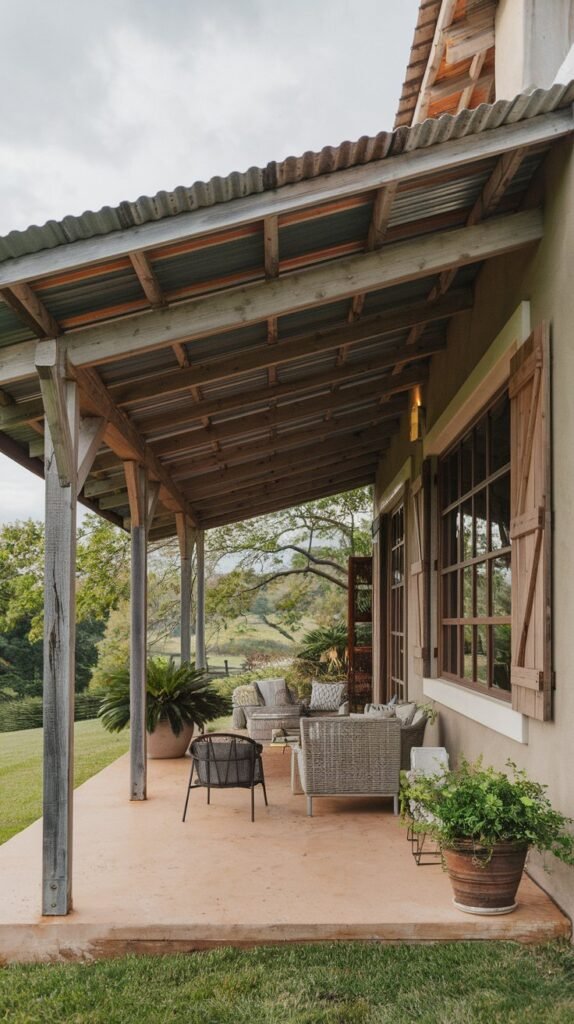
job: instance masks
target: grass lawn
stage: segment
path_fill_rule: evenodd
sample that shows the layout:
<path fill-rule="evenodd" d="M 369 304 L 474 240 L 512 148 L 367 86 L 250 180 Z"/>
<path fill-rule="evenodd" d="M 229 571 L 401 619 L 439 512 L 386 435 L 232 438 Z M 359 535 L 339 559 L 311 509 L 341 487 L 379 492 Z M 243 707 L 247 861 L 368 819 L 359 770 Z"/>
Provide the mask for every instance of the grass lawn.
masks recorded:
<path fill-rule="evenodd" d="M 343 943 L 240 950 L 224 949 L 206 953 L 153 958 L 133 956 L 90 964 L 12 966 L 0 971 L 0 1019 L 17 1024 L 186 1024 L 456 1024 L 569 1024 L 574 1020 L 574 950 L 564 942 L 538 947 L 488 943 L 464 943 L 423 946 L 384 946 Z"/>
<path fill-rule="evenodd" d="M 38 818 L 42 812 L 42 728 L 0 734 L 0 844 Z M 110 763 L 127 750 L 129 745 L 129 735 L 127 731 L 118 735 L 113 735 L 105 731 L 98 719 L 75 723 L 75 786 L 79 785 Z"/>

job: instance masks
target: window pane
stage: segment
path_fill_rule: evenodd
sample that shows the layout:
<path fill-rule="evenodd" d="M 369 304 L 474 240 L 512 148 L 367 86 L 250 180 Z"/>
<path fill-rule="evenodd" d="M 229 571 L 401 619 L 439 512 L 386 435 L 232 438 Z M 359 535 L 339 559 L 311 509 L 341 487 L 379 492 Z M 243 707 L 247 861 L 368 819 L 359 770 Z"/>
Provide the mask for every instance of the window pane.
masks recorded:
<path fill-rule="evenodd" d="M 480 625 L 476 627 L 476 681 L 486 685 L 488 680 L 488 645 L 487 641 L 488 631 L 488 627 L 484 625 Z"/>
<path fill-rule="evenodd" d="M 508 395 L 504 395 L 490 412 L 490 420 L 491 439 L 490 448 L 490 471 L 493 472 L 509 463 L 510 459 L 510 407 Z"/>
<path fill-rule="evenodd" d="M 495 616 L 510 616 L 511 612 L 511 572 L 510 555 L 505 555 L 492 560 L 492 614 Z"/>
<path fill-rule="evenodd" d="M 465 679 L 473 680 L 473 626 L 465 626 L 463 632 L 463 674 Z"/>
<path fill-rule="evenodd" d="M 486 417 L 475 426 L 474 435 L 474 486 L 480 484 L 486 478 Z"/>
<path fill-rule="evenodd" d="M 473 444 L 473 436 L 471 432 L 462 442 L 461 447 L 461 496 L 471 490 L 472 486 L 473 458 L 472 460 Z"/>
<path fill-rule="evenodd" d="M 476 556 L 485 555 L 488 549 L 487 522 L 487 502 L 486 487 L 475 494 L 474 502 L 475 524 L 475 552 Z"/>
<path fill-rule="evenodd" d="M 442 565 L 445 567 L 455 564 L 458 560 L 459 511 L 455 508 L 443 518 L 442 561 Z"/>
<path fill-rule="evenodd" d="M 462 508 L 462 560 L 465 561 L 473 557 L 473 525 L 472 498 L 463 503 Z"/>
<path fill-rule="evenodd" d="M 476 577 L 475 581 L 476 589 L 476 616 L 485 618 L 488 614 L 488 600 L 487 577 L 487 567 L 486 563 L 481 563 L 475 566 L 475 571 Z"/>
<path fill-rule="evenodd" d="M 490 485 L 489 492 L 491 527 L 491 551 L 510 546 L 510 475 L 506 474 Z"/>
<path fill-rule="evenodd" d="M 445 492 L 445 505 L 450 504 L 458 498 L 459 494 L 459 476 L 458 467 L 459 455 L 457 447 L 448 457 L 446 461 L 447 486 Z"/>
<path fill-rule="evenodd" d="M 454 571 L 447 574 L 443 577 L 442 592 L 442 618 L 458 618 L 457 585 L 458 572 Z"/>
<path fill-rule="evenodd" d="M 454 675 L 458 675 L 459 673 L 457 662 L 457 626 L 447 626 L 443 628 L 443 670 L 448 673 Z"/>
<path fill-rule="evenodd" d="M 471 565 L 463 570 L 463 618 L 469 618 L 473 616 L 473 587 L 472 583 L 473 579 L 473 569 Z"/>
<path fill-rule="evenodd" d="M 493 627 L 493 687 L 507 691 L 511 690 L 510 679 L 511 649 L 511 629 L 510 625 L 498 625 Z"/>

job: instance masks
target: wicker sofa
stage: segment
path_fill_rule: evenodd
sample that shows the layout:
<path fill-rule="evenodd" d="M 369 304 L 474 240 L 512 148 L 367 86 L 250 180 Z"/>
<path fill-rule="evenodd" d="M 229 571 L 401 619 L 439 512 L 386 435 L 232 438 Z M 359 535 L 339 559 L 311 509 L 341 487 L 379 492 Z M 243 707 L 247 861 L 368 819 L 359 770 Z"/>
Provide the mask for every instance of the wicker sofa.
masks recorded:
<path fill-rule="evenodd" d="M 297 758 L 297 766 L 300 785 L 307 798 L 307 814 L 312 817 L 314 796 L 384 796 L 393 798 L 394 812 L 398 813 L 399 780 L 401 751 L 401 725 L 397 719 L 379 719 L 362 716 L 359 720 L 341 716 L 321 719 L 301 718 L 301 743 L 294 748 L 293 757 Z M 298 791 L 296 778 L 293 778 L 293 791 Z"/>
<path fill-rule="evenodd" d="M 259 741 L 270 740 L 274 729 L 283 728 L 289 733 L 298 730 L 298 718 L 302 716 L 325 717 L 348 714 L 348 706 L 345 689 L 341 696 L 341 701 L 337 709 L 325 710 L 318 710 L 309 706 L 309 699 L 300 699 L 294 689 L 288 686 L 283 678 L 260 679 L 253 683 L 234 689 L 232 697 L 233 719 L 233 727 L 239 729 L 248 728 L 250 737 Z M 284 691 L 280 703 L 276 702 L 278 689 Z M 257 703 L 245 703 L 251 694 L 257 699 Z"/>

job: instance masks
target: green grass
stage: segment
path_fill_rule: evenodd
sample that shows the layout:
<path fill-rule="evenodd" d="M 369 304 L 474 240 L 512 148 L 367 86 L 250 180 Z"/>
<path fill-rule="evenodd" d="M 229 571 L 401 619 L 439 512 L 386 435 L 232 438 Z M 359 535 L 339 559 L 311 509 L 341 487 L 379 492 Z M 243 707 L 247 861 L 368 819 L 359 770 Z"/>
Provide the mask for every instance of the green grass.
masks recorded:
<path fill-rule="evenodd" d="M 463 943 L 426 946 L 385 946 L 344 943 L 240 950 L 225 949 L 204 953 L 153 958 L 133 956 L 90 964 L 12 966 L 0 971 L 0 1019 L 16 1024 L 168 1024 L 386 1024 L 570 1024 L 574 1018 L 574 949 L 564 943 L 535 947 L 488 943 Z"/>
<path fill-rule="evenodd" d="M 38 818 L 42 812 L 42 728 L 0 734 L 0 844 Z M 75 723 L 75 786 L 79 785 L 117 758 L 129 748 L 129 735 L 127 731 L 118 735 L 112 735 L 104 730 L 99 720 L 90 720 Z"/>

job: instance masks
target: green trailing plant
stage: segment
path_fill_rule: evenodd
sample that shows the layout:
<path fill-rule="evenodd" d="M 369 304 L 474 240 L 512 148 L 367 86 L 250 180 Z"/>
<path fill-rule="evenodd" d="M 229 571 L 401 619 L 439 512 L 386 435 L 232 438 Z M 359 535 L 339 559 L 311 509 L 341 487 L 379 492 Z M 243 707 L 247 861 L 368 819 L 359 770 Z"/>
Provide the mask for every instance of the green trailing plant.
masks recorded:
<path fill-rule="evenodd" d="M 309 632 L 302 638 L 300 650 L 296 659 L 309 671 L 317 675 L 338 676 L 345 672 L 347 660 L 347 649 L 348 637 L 346 625 L 341 623 L 328 627 L 319 627 Z"/>
<path fill-rule="evenodd" d="M 195 668 L 195 663 L 184 663 L 178 667 L 171 660 L 159 658 L 148 659 L 147 672 L 146 726 L 148 733 L 153 733 L 160 722 L 168 721 L 175 736 L 179 736 L 184 726 L 193 724 L 201 728 L 208 722 L 231 713 L 231 702 L 229 697 L 218 692 L 211 683 L 206 673 Z M 105 728 L 111 732 L 119 732 L 130 723 L 130 675 L 128 665 L 110 671 L 105 681 L 107 692 L 101 703 L 98 714 Z"/>
<path fill-rule="evenodd" d="M 546 793 L 546 787 L 532 780 L 511 761 L 506 762 L 510 775 L 491 767 L 483 767 L 481 757 L 474 763 L 463 760 L 458 768 L 444 776 L 421 777 L 410 782 L 404 775 L 401 793 L 403 816 L 407 816 L 410 802 L 414 801 L 422 813 L 411 825 L 414 831 L 428 833 L 445 849 L 454 849 L 463 841 L 471 841 L 475 850 L 475 859 L 488 864 L 496 844 L 503 842 L 522 843 L 537 850 L 550 852 L 565 863 L 574 864 L 574 836 L 569 829 L 572 820 L 554 810 Z"/>

